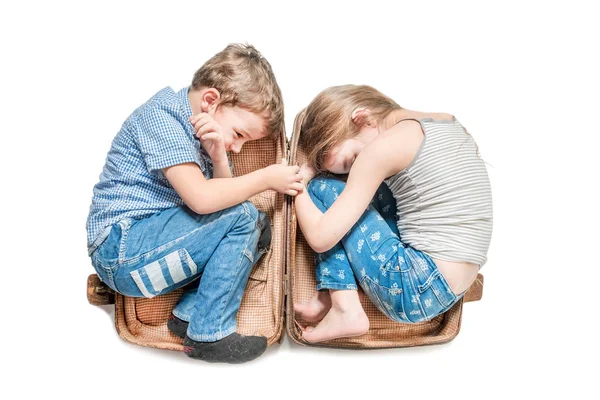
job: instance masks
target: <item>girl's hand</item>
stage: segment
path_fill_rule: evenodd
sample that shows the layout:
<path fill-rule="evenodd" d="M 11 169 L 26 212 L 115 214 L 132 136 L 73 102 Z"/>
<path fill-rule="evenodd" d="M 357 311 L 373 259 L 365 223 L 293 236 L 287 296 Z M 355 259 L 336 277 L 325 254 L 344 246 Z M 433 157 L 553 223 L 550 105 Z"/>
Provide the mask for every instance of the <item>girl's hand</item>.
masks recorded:
<path fill-rule="evenodd" d="M 190 121 L 196 132 L 196 136 L 200 141 L 202 146 L 211 158 L 214 163 L 222 163 L 227 162 L 227 156 L 223 138 L 221 126 L 214 120 L 212 116 L 207 113 L 201 113 L 190 117 Z"/>
<path fill-rule="evenodd" d="M 304 163 L 300 168 L 300 169 L 299 173 L 303 176 L 304 180 L 304 184 L 306 185 L 313 179 L 316 174 L 316 172 L 314 168 L 308 163 Z"/>
<path fill-rule="evenodd" d="M 296 196 L 299 193 L 304 190 L 303 180 L 303 176 L 299 173 L 300 167 L 296 166 L 288 166 L 286 160 L 282 159 L 282 164 L 274 164 L 264 168 L 265 178 L 269 188 L 280 193 Z"/>

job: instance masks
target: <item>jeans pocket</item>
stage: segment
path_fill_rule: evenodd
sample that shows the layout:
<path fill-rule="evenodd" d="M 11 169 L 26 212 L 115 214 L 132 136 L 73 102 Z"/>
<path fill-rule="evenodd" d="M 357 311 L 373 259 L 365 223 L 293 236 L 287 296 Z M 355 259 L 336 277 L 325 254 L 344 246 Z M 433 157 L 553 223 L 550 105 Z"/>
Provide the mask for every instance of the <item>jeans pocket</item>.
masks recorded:
<path fill-rule="evenodd" d="M 364 276 L 360 285 L 376 307 L 385 315 L 389 318 L 397 322 L 409 322 L 406 317 L 404 310 L 403 298 L 402 294 L 403 290 L 395 283 L 389 288 L 381 285 L 368 276 Z"/>
<path fill-rule="evenodd" d="M 112 289 L 116 291 L 114 276 L 114 272 L 115 266 L 105 266 L 98 258 L 98 252 L 93 252 L 91 260 L 93 266 L 100 280 Z"/>
<path fill-rule="evenodd" d="M 117 223 L 118 229 L 117 231 L 120 232 L 120 238 L 118 254 L 118 258 L 120 263 L 124 262 L 126 258 L 127 242 L 127 238 L 131 227 L 135 221 L 134 219 L 130 218 L 124 218 Z"/>
<path fill-rule="evenodd" d="M 422 294 L 431 289 L 432 292 L 437 299 L 444 311 L 454 304 L 458 299 L 452 290 L 444 277 L 439 270 L 436 269 L 426 280 L 426 281 L 417 287 L 420 294 Z"/>
<path fill-rule="evenodd" d="M 149 298 L 159 295 L 167 289 L 176 287 L 187 279 L 195 276 L 198 272 L 198 268 L 185 248 L 180 248 L 158 259 L 148 263 L 149 260 L 140 262 L 144 266 L 130 270 L 128 283 L 124 283 L 124 286 L 134 284 L 137 289 L 144 297 Z M 127 295 L 126 291 L 131 291 L 131 289 L 126 287 L 121 287 L 121 292 Z"/>
<path fill-rule="evenodd" d="M 398 240 L 393 238 L 388 238 L 388 239 L 370 247 L 372 253 L 371 253 L 370 257 L 373 263 L 379 268 L 382 273 L 385 271 L 398 272 L 401 270 L 401 265 L 398 259 Z"/>

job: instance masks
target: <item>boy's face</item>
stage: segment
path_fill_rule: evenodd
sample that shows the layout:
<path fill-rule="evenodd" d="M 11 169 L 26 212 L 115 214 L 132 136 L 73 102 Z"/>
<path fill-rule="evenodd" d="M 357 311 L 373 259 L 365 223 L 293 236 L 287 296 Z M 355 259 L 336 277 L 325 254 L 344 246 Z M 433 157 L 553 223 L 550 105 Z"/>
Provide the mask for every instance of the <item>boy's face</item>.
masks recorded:
<path fill-rule="evenodd" d="M 216 122 L 221 126 L 224 144 L 227 152 L 233 151 L 235 153 L 239 153 L 246 142 L 252 140 L 257 140 L 266 136 L 265 127 L 265 119 L 259 115 L 237 106 L 233 107 L 225 105 L 217 107 L 213 117 Z"/>

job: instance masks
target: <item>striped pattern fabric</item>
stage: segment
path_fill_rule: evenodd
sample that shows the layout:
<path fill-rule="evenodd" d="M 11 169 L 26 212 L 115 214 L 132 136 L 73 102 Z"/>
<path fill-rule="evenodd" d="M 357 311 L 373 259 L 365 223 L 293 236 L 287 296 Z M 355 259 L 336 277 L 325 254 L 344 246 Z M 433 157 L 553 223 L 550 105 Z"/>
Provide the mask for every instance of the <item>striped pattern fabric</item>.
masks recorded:
<path fill-rule="evenodd" d="M 470 262 L 481 266 L 485 264 L 492 231 L 492 200 L 490 184 L 484 162 L 479 156 L 475 141 L 456 119 L 444 121 L 427 118 L 419 121 L 425 135 L 420 149 L 409 167 L 386 180 L 397 202 L 398 227 L 402 241 L 436 259 L 457 262 Z"/>
<path fill-rule="evenodd" d="M 185 248 L 180 248 L 162 258 L 144 266 L 143 268 L 129 272 L 132 278 L 143 295 L 147 298 L 153 297 L 160 293 L 166 288 L 182 281 L 196 274 L 198 269 L 197 266 Z"/>

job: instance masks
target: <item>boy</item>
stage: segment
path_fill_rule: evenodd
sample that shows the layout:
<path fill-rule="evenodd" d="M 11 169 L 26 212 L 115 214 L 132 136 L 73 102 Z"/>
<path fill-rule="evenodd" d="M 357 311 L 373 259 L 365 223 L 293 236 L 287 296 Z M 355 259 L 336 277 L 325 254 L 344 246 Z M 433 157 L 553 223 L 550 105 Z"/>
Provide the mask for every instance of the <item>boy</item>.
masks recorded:
<path fill-rule="evenodd" d="M 270 240 L 270 226 L 267 217 L 246 199 L 268 189 L 295 196 L 303 188 L 299 167 L 276 164 L 240 177 L 232 177 L 226 152 L 239 152 L 245 142 L 279 134 L 284 124 L 282 97 L 270 65 L 252 45 L 232 44 L 211 58 L 196 72 L 191 86 L 176 93 L 170 88 L 163 89 L 135 111 L 125 122 L 113 142 L 98 184 L 96 184 L 87 223 L 89 254 L 99 277 L 111 288 L 126 296 L 151 297 L 169 292 L 185 285 L 202 275 L 198 288 L 183 294 L 168 322 L 169 330 L 184 339 L 184 352 L 190 357 L 213 362 L 243 363 L 258 357 L 266 348 L 266 337 L 242 336 L 236 333 L 236 317 L 251 268 L 266 251 Z"/>

